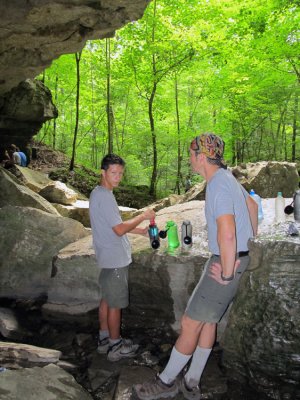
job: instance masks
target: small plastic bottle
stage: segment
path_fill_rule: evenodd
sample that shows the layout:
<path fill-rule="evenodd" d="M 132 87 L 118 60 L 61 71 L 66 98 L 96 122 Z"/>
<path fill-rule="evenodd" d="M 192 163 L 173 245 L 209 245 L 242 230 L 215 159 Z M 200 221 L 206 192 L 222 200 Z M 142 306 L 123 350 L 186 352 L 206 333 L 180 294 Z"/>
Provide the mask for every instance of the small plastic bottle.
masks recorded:
<path fill-rule="evenodd" d="M 249 193 L 251 195 L 258 205 L 258 222 L 260 223 L 263 219 L 264 218 L 262 206 L 261 197 L 257 194 L 255 192 L 252 188 Z"/>
<path fill-rule="evenodd" d="M 284 211 L 285 205 L 285 200 L 282 195 L 282 192 L 278 192 L 277 196 L 275 199 L 275 218 L 276 222 L 284 222 L 285 220 L 285 215 Z"/>

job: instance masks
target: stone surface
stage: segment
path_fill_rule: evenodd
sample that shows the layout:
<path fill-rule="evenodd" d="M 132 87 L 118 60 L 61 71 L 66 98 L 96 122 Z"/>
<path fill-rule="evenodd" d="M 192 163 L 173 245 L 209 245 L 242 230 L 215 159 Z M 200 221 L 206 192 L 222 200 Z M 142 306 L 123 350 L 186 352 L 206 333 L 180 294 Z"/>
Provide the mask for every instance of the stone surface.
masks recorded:
<path fill-rule="evenodd" d="M 53 203 L 57 203 L 65 205 L 69 205 L 75 203 L 77 199 L 77 193 L 71 189 L 67 187 L 68 186 L 64 183 L 59 181 L 52 181 L 54 182 L 50 182 L 47 186 L 40 190 L 39 194 L 50 202 Z"/>
<path fill-rule="evenodd" d="M 0 293 L 1 297 L 17 298 L 22 297 L 29 299 L 47 295 L 47 292 L 51 277 L 53 258 L 61 248 L 88 234 L 83 225 L 76 221 L 47 213 L 40 210 L 28 207 L 23 207 L 5 206 L 0 209 L 0 252 L 2 256 L 0 259 L 0 273 L 1 277 L 0 288 Z"/>
<path fill-rule="evenodd" d="M 52 363 L 42 368 L 38 367 L 21 369 L 22 370 L 8 370 L 0 374 L 0 400 L 86 400 L 92 400 L 91 395 L 77 383 L 73 377 L 62 369 Z"/>
<path fill-rule="evenodd" d="M 45 121 L 57 117 L 58 112 L 52 101 L 52 96 L 50 91 L 41 81 L 29 79 L 21 83 L 2 98 L 0 97 L 0 159 L 2 160 L 3 151 L 12 143 L 16 144 L 25 153 L 30 161 L 30 152 L 27 145 L 33 135 L 39 131 Z M 0 90 L 1 92 L 1 83 Z"/>
<path fill-rule="evenodd" d="M 233 168 L 232 167 L 232 172 L 248 192 L 252 189 L 263 198 L 276 197 L 279 191 L 283 192 L 283 197 L 292 197 L 295 191 L 299 186 L 299 175 L 298 175 L 296 163 L 269 161 L 262 161 L 255 163 L 249 163 Z"/>
<path fill-rule="evenodd" d="M 33 78 L 50 65 L 53 60 L 62 54 L 73 53 L 81 50 L 88 39 L 100 39 L 113 36 L 115 31 L 127 23 L 138 19 L 142 16 L 147 4 L 147 0 L 112 0 L 101 2 L 94 0 L 89 1 L 85 0 L 53 0 L 38 0 L 34 2 L 22 2 L 12 0 L 0 4 L 1 17 L 0 46 L 1 57 L 0 72 L 1 79 L 0 88 L 0 95 L 8 91 L 27 78 Z"/>
<path fill-rule="evenodd" d="M 42 189 L 48 185 L 49 183 L 53 182 L 46 174 L 36 170 L 31 169 L 30 167 L 28 168 L 21 167 L 16 165 L 15 167 L 18 169 L 17 178 L 20 179 L 23 184 L 33 191 L 37 193 Z"/>
<path fill-rule="evenodd" d="M 2 367 L 11 368 L 30 368 L 36 366 L 44 366 L 49 364 L 53 364 L 58 362 L 61 356 L 61 352 L 56 350 L 43 348 L 21 343 L 0 342 L 0 363 Z"/>
<path fill-rule="evenodd" d="M 204 216 L 204 202 L 195 201 L 166 208 L 157 213 L 156 221 L 160 229 L 164 229 L 166 222 L 171 219 L 181 224 L 183 219 L 190 219 L 194 226 L 194 230 L 199 233 L 195 234 L 194 239 L 195 247 L 188 251 L 179 248 L 174 251 L 168 249 L 167 240 L 161 241 L 161 247 L 157 252 L 150 249 L 149 238 L 143 236 L 130 234 L 129 236 L 133 250 L 133 262 L 130 268 L 131 296 L 131 305 L 128 310 L 124 312 L 129 325 L 133 322 L 136 327 L 146 326 L 149 322 L 152 326 L 171 325 L 173 330 L 178 330 L 180 318 L 185 308 L 187 300 L 201 273 L 203 265 L 208 255 Z M 48 293 L 48 301 L 43 307 L 45 318 L 72 319 L 76 316 L 82 323 L 86 321 L 90 313 L 98 307 L 99 299 L 98 277 L 100 270 L 97 265 L 92 244 L 92 237 L 89 236 L 67 246 L 60 251 L 54 261 L 54 273 Z M 180 236 L 180 225 L 178 231 Z"/>
<path fill-rule="evenodd" d="M 20 341 L 25 338 L 28 334 L 19 323 L 18 319 L 14 311 L 8 308 L 0 307 L 0 332 L 2 336 L 8 339 L 15 340 L 20 340 Z M 2 365 L 1 363 L 0 361 L 0 365 Z"/>
<path fill-rule="evenodd" d="M 36 208 L 54 215 L 59 215 L 58 211 L 47 201 L 41 196 L 22 184 L 20 182 L 15 176 L 8 171 L 0 167 L 0 207 L 3 207 L 9 204 L 13 206 L 18 206 L 31 207 Z"/>
<path fill-rule="evenodd" d="M 300 295 L 300 237 L 287 237 L 286 232 L 287 224 L 273 226 L 273 231 L 263 234 L 250 244 L 251 263 L 241 283 L 237 297 L 232 307 L 227 327 L 222 342 L 224 350 L 223 361 L 224 365 L 230 372 L 231 377 L 237 381 L 250 383 L 252 387 L 274 399 L 297 399 L 300 395 L 300 317 L 299 299 Z M 296 223 L 298 230 L 300 229 L 300 223 Z"/>
<path fill-rule="evenodd" d="M 4 150 L 12 142 L 25 151 L 29 141 L 40 129 L 44 121 L 57 116 L 57 110 L 53 104 L 49 90 L 41 82 L 30 80 L 37 76 L 50 65 L 52 61 L 61 55 L 81 51 L 87 40 L 108 38 L 113 36 L 116 30 L 128 23 L 141 18 L 148 2 L 147 0 L 112 0 L 101 2 L 94 0 L 37 0 L 33 2 L 9 1 L 0 1 L 1 25 L 0 36 L 0 161 Z"/>

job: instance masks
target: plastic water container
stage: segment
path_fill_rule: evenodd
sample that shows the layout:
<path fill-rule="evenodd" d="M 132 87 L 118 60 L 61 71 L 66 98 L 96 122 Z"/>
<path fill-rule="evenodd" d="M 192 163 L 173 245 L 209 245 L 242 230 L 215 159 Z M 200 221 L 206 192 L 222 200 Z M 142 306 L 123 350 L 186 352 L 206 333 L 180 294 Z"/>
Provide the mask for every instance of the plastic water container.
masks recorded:
<path fill-rule="evenodd" d="M 173 221 L 167 221 L 166 228 L 168 240 L 168 246 L 172 248 L 176 248 L 179 247 L 180 243 L 178 237 L 178 229 L 176 223 Z"/>
<path fill-rule="evenodd" d="M 285 200 L 282 195 L 282 192 L 278 192 L 277 196 L 275 199 L 275 221 L 278 222 L 284 222 L 285 220 L 285 214 L 284 210 L 285 206 Z"/>
<path fill-rule="evenodd" d="M 261 197 L 257 194 L 255 192 L 252 188 L 249 193 L 251 195 L 258 205 L 258 220 L 259 224 L 263 219 L 264 217 L 262 206 Z"/>

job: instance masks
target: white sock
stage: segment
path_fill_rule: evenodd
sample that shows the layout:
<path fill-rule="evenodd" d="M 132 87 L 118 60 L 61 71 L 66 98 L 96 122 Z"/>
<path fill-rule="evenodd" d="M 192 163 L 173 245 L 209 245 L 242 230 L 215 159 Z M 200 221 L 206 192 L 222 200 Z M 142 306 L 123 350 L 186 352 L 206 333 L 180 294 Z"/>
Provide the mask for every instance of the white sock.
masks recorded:
<path fill-rule="evenodd" d="M 171 353 L 169 360 L 166 367 L 165 368 L 159 376 L 162 381 L 167 384 L 168 384 L 174 381 L 177 376 L 184 367 L 191 357 L 193 355 L 186 355 L 181 353 L 176 350 L 175 346 L 174 346 Z"/>
<path fill-rule="evenodd" d="M 109 337 L 109 331 L 107 330 L 99 330 L 99 339 L 102 340 Z"/>
<path fill-rule="evenodd" d="M 109 337 L 109 345 L 110 347 L 120 342 L 121 342 L 122 338 L 114 339 L 110 339 Z"/>
<path fill-rule="evenodd" d="M 188 387 L 191 388 L 196 387 L 199 383 L 202 374 L 210 354 L 212 350 L 210 347 L 210 349 L 204 348 L 197 346 L 196 350 L 194 351 L 191 363 L 188 371 L 185 376 L 185 380 Z"/>

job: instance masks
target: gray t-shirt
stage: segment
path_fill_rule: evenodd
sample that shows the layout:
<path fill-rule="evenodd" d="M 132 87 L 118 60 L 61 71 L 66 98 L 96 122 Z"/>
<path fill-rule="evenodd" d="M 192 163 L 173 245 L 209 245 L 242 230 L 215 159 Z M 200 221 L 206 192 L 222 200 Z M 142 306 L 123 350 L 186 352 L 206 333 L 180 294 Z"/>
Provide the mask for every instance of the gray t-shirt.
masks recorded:
<path fill-rule="evenodd" d="M 109 190 L 102 186 L 97 186 L 91 193 L 89 201 L 89 209 L 93 240 L 93 244 L 98 264 L 101 268 L 119 268 L 127 266 L 132 262 L 131 255 L 131 247 L 127 235 L 119 236 L 111 229 L 122 222 L 118 206 L 112 191 Z"/>
<path fill-rule="evenodd" d="M 230 214 L 234 215 L 236 226 L 237 252 L 249 250 L 247 245 L 249 238 L 253 237 L 253 231 L 246 201 L 247 196 L 250 196 L 234 177 L 230 171 L 220 168 L 213 176 L 207 184 L 205 204 L 205 212 L 208 230 L 208 243 L 210 251 L 214 254 L 220 255 L 220 252 L 217 240 L 217 225 L 216 221 L 218 217 L 226 214 Z"/>

